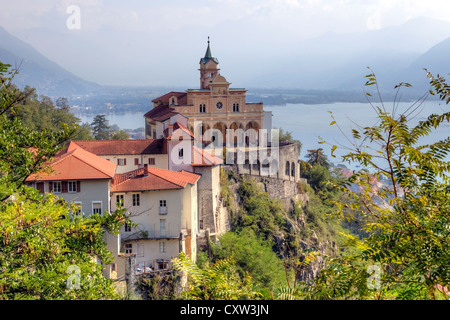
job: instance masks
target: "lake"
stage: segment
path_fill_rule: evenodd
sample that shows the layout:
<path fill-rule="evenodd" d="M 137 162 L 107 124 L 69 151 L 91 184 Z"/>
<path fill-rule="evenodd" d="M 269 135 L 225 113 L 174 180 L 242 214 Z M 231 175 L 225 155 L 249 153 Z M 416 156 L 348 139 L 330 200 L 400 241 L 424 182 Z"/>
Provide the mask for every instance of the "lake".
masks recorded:
<path fill-rule="evenodd" d="M 357 128 L 357 124 L 361 126 L 373 125 L 377 121 L 376 116 L 372 106 L 368 103 L 334 103 L 332 104 L 318 104 L 314 105 L 296 104 L 291 104 L 280 106 L 264 106 L 264 111 L 272 111 L 273 116 L 272 121 L 273 127 L 282 128 L 286 131 L 291 131 L 294 139 L 299 139 L 302 143 L 301 158 L 306 154 L 308 149 L 312 149 L 323 148 L 325 153 L 332 162 L 336 163 L 340 163 L 339 155 L 345 154 L 345 150 L 338 148 L 335 153 L 339 158 L 331 158 L 331 145 L 342 145 L 349 146 L 350 142 L 346 139 L 352 139 L 351 128 Z M 110 125 L 116 124 L 121 128 L 135 129 L 140 127 L 144 127 L 144 119 L 142 113 L 128 113 L 126 114 L 111 114 L 106 116 Z M 428 114 L 435 113 L 441 113 L 450 110 L 450 107 L 439 101 L 425 101 L 420 108 L 421 112 L 415 117 L 413 121 L 419 121 L 425 119 Z M 440 139 L 447 138 L 450 134 L 450 125 L 445 124 L 431 136 L 422 142 L 428 143 Z M 403 102 L 398 104 L 397 113 L 405 110 L 413 103 Z M 93 116 L 78 116 L 83 123 L 92 121 Z M 391 111 L 393 106 L 393 102 L 388 102 L 384 104 L 387 111 Z M 333 120 L 329 111 L 332 112 L 337 124 L 330 126 L 330 124 Z M 319 137 L 325 140 L 327 144 L 319 144 Z"/>

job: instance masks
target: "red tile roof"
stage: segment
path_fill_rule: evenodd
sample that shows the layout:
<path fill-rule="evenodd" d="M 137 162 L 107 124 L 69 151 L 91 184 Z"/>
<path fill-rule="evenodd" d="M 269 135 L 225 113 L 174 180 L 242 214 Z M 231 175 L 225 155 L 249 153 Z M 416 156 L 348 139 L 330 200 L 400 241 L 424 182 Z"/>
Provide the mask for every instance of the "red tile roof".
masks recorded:
<path fill-rule="evenodd" d="M 222 159 L 212 155 L 206 151 L 199 148 L 195 146 L 193 146 L 192 160 L 193 160 L 191 165 L 194 166 L 213 166 L 224 163 Z"/>
<path fill-rule="evenodd" d="M 174 96 L 177 98 L 177 104 L 180 105 L 186 105 L 187 103 L 187 93 L 185 92 L 180 92 L 172 91 L 168 93 L 163 95 L 152 100 L 152 102 L 160 102 L 164 104 L 165 105 L 169 105 L 170 103 L 170 98 Z"/>
<path fill-rule="evenodd" d="M 77 141 L 73 141 L 75 144 L 88 151 L 94 154 L 99 155 L 130 155 L 153 154 L 164 154 L 164 143 L 162 139 L 141 139 L 133 140 L 129 139 L 127 140 L 93 140 Z"/>
<path fill-rule="evenodd" d="M 192 138 L 193 141 L 194 137 L 194 136 L 192 132 L 187 128 L 182 125 L 178 122 L 174 123 L 176 124 L 170 125 L 164 130 L 164 134 L 167 140 L 171 140 L 175 134 L 177 141 L 179 137 L 176 132 L 178 130 L 180 130 L 188 135 Z M 171 128 L 172 130 L 172 134 L 169 135 L 169 132 Z"/>
<path fill-rule="evenodd" d="M 168 105 L 161 105 L 156 107 L 155 107 L 145 114 L 144 115 L 145 118 L 149 118 L 158 121 L 164 121 L 177 114 L 178 114 L 173 108 L 169 108 Z"/>
<path fill-rule="evenodd" d="M 178 172 L 156 168 L 148 168 L 148 175 L 144 175 L 142 170 L 142 174 L 138 175 L 126 180 L 113 185 L 111 191 L 112 192 L 148 191 L 163 190 L 183 189 L 189 184 L 194 184 L 200 179 L 201 175 L 182 170 Z M 123 174 L 126 178 L 127 173 Z"/>
<path fill-rule="evenodd" d="M 52 162 L 48 164 L 52 167 L 50 172 L 43 172 L 30 175 L 27 179 L 27 181 L 48 181 L 57 179 L 58 180 L 77 180 L 100 179 L 110 179 L 114 177 L 116 168 L 116 164 L 95 155 L 79 147 L 72 142 L 54 158 Z"/>

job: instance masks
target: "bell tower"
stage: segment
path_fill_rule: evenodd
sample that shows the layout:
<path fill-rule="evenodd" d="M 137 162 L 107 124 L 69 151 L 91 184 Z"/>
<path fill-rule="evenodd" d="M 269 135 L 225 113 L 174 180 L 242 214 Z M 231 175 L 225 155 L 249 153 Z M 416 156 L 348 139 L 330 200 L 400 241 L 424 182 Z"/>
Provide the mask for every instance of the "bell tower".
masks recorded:
<path fill-rule="evenodd" d="M 219 70 L 218 66 L 219 62 L 217 58 L 213 57 L 211 53 L 209 35 L 208 38 L 208 44 L 206 52 L 204 57 L 200 59 L 200 89 L 209 89 L 209 83 L 213 80 L 215 76 L 219 74 Z"/>

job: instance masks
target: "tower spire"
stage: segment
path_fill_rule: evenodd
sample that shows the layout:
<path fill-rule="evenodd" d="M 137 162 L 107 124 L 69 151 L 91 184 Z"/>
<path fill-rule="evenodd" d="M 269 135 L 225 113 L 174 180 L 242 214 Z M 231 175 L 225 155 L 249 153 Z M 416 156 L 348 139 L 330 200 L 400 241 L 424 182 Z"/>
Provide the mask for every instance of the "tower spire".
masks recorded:
<path fill-rule="evenodd" d="M 208 43 L 207 49 L 205 55 L 205 57 L 203 57 L 209 59 L 213 58 L 210 47 L 210 38 L 208 35 L 208 39 L 207 43 Z"/>

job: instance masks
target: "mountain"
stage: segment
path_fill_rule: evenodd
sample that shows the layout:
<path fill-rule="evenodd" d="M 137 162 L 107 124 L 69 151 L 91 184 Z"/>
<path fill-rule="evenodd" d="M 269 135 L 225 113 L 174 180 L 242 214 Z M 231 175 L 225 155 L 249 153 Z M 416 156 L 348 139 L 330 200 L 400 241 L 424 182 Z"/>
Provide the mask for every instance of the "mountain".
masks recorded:
<path fill-rule="evenodd" d="M 450 72 L 450 61 L 448 58 L 450 55 L 450 37 L 435 45 L 423 54 L 421 55 L 412 62 L 409 67 L 404 70 L 404 77 L 414 85 L 423 86 L 429 83 L 429 79 L 425 77 L 425 72 L 423 69 L 425 68 L 435 76 L 438 74 L 448 79 L 448 75 Z"/>
<path fill-rule="evenodd" d="M 15 76 L 14 83 L 22 88 L 26 85 L 36 88 L 38 93 L 52 97 L 62 97 L 60 96 L 70 97 L 74 95 L 82 95 L 99 89 L 100 85 L 86 81 L 76 76 L 44 56 L 31 46 L 7 32 L 4 28 L 0 26 L 0 61 L 11 65 L 19 70 L 19 74 Z"/>
<path fill-rule="evenodd" d="M 444 46 L 436 45 L 450 36 L 450 22 L 426 18 L 417 18 L 400 25 L 387 27 L 382 29 L 356 33 L 340 34 L 333 32 L 329 32 L 315 38 L 296 42 L 294 38 L 291 45 L 282 47 L 283 56 L 276 65 L 269 70 L 265 70 L 247 81 L 255 86 L 278 87 L 294 87 L 306 89 L 333 89 L 337 90 L 362 89 L 365 82 L 364 76 L 370 72 L 367 67 L 371 68 L 375 73 L 383 90 L 391 90 L 397 83 L 417 81 L 421 77 L 425 81 L 418 81 L 422 85 L 428 81 L 422 68 L 427 65 L 440 67 L 445 65 L 432 62 L 435 61 L 447 62 L 446 58 L 450 52 L 446 52 Z M 273 85 L 272 79 L 276 79 L 276 86 Z M 444 69 L 436 72 L 449 72 Z M 438 48 L 430 50 L 433 45 Z M 414 79 L 409 78 L 414 75 Z"/>

